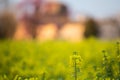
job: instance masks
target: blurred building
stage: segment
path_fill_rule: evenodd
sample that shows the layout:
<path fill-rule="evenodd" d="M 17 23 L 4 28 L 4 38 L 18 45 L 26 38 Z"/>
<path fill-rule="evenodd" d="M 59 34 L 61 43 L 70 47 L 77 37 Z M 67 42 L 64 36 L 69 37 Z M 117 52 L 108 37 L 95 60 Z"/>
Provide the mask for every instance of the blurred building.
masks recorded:
<path fill-rule="evenodd" d="M 36 33 L 37 31 L 37 35 L 36 39 L 40 41 L 54 40 L 57 39 L 58 34 L 57 36 L 58 32 L 57 34 L 58 30 L 57 25 L 53 23 L 50 23 L 46 24 L 39 25 L 39 28 L 38 26 Z"/>
<path fill-rule="evenodd" d="M 32 38 L 35 38 L 39 40 L 42 39 L 40 40 L 45 40 L 49 39 L 51 40 L 56 38 L 56 35 L 58 35 L 57 31 L 68 21 L 68 11 L 67 7 L 63 4 L 55 2 L 47 2 L 41 5 L 39 3 L 39 6 L 36 6 L 36 4 L 33 4 L 32 0 L 28 1 L 26 1 L 20 4 L 19 3 L 19 7 L 24 9 L 25 7 L 24 15 L 23 13 L 20 19 L 20 21 L 18 21 L 18 24 L 15 36 L 18 37 L 20 36 L 20 39 L 24 39 L 26 35 L 26 38 L 30 38 L 30 34 Z M 33 14 L 31 14 L 28 9 L 28 13 L 26 7 L 32 8 L 26 5 L 29 5 L 35 7 L 31 9 L 34 9 L 32 13 Z"/>
<path fill-rule="evenodd" d="M 84 39 L 85 35 L 84 37 L 85 29 L 85 25 L 79 22 L 71 22 L 67 23 L 60 29 L 59 34 L 60 39 L 68 41 L 72 41 L 72 42 L 76 41 L 80 41 Z"/>
<path fill-rule="evenodd" d="M 68 10 L 67 6 L 61 3 L 55 2 L 47 2 L 43 4 L 42 7 L 41 12 L 42 14 L 41 19 L 42 23 L 48 23 L 51 22 L 49 23 L 53 22 L 54 23 L 59 27 L 68 21 L 69 13 L 68 15 Z"/>
<path fill-rule="evenodd" d="M 14 36 L 13 38 L 17 40 L 27 40 L 36 39 L 40 41 L 53 40 L 57 40 L 76 41 L 80 41 L 84 39 L 84 38 L 95 37 L 102 39 L 108 40 L 115 39 L 119 39 L 120 37 L 120 18 L 118 17 L 114 17 L 100 20 L 92 19 L 94 18 L 84 14 L 77 15 L 75 19 L 74 20 L 70 19 L 68 7 L 64 4 L 56 1 L 57 0 L 53 1 L 33 0 L 22 0 L 22 2 L 17 5 L 17 9 L 20 11 L 19 18 L 17 23 L 17 27 L 15 24 L 15 19 L 13 20 L 14 22 L 11 22 L 12 17 L 9 17 L 9 19 L 5 17 L 3 17 L 7 20 L 4 20 L 4 26 L 1 22 L 0 24 L 0 36 L 3 35 L 1 36 L 9 35 L 10 33 L 14 34 Z M 12 25 L 10 24 L 14 25 L 12 26 L 5 25 L 6 23 Z M 2 22 L 3 21 L 1 16 L 0 21 Z M 6 3 L 4 4 L 7 4 L 6 0 L 5 2 L 4 0 L 2 1 Z M 13 33 L 14 31 L 12 30 L 15 30 L 15 33 Z M 2 27 L 5 26 L 7 27 Z"/>
<path fill-rule="evenodd" d="M 113 40 L 120 39 L 120 27 L 119 23 L 116 19 L 110 18 L 106 19 L 104 19 L 100 21 L 99 22 L 100 28 L 99 26 L 100 31 L 100 35 L 99 35 L 101 39 L 108 40 Z"/>
<path fill-rule="evenodd" d="M 18 37 L 20 36 L 21 37 L 16 39 L 24 39 L 28 38 L 29 39 L 34 38 L 40 41 L 52 40 L 61 39 L 59 40 L 74 41 L 80 41 L 84 39 L 85 37 L 86 30 L 87 31 L 94 31 L 94 29 L 89 29 L 91 30 L 87 29 L 90 27 L 85 25 L 88 20 L 88 16 L 83 16 L 81 15 L 77 16 L 77 21 L 71 20 L 70 21 L 68 7 L 65 5 L 61 3 L 55 2 L 57 1 L 53 2 L 55 1 L 49 2 L 50 1 L 46 2 L 45 2 L 39 6 L 39 9 L 36 9 L 32 15 L 31 16 L 25 15 L 24 16 L 22 21 L 19 21 L 19 24 L 17 28 L 15 36 Z M 89 32 L 91 33 L 89 34 L 94 36 L 93 33 Z M 36 6 L 35 4 L 34 6 Z"/>
<path fill-rule="evenodd" d="M 26 26 L 29 26 L 25 24 L 27 23 L 23 21 L 24 22 L 19 22 L 16 27 L 16 30 L 14 34 L 13 39 L 18 40 L 31 40 L 32 39 L 32 35 L 28 32 L 28 30 Z"/>

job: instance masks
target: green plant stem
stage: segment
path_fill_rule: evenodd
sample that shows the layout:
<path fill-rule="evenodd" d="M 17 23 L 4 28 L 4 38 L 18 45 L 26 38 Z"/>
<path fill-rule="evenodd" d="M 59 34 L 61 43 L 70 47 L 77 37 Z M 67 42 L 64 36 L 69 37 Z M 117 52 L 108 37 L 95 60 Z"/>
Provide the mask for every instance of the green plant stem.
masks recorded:
<path fill-rule="evenodd" d="M 77 68 L 76 64 L 77 66 L 76 61 L 76 57 L 75 59 L 75 63 L 74 67 L 75 73 L 74 71 L 75 80 L 77 80 Z"/>
<path fill-rule="evenodd" d="M 118 41 L 117 44 L 117 53 L 120 58 L 120 56 L 119 45 L 120 43 Z M 119 70 L 118 75 L 120 75 L 120 62 L 118 57 L 118 66 Z"/>

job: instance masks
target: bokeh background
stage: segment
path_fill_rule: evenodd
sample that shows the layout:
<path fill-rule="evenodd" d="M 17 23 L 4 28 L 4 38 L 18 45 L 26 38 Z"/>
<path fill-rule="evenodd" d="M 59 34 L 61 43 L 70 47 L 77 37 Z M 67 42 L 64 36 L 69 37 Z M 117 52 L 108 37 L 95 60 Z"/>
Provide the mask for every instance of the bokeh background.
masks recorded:
<path fill-rule="evenodd" d="M 119 39 L 120 35 L 120 21 L 119 16 L 120 18 L 120 12 L 119 14 L 120 8 L 119 1 L 112 1 L 114 0 L 108 1 L 94 1 L 96 0 L 88 1 L 86 0 L 86 1 L 60 0 L 1 0 L 0 10 L 1 16 L 1 28 L 0 35 L 1 39 L 3 37 L 15 39 L 19 40 L 32 39 L 36 39 L 41 41 L 48 40 L 64 40 L 79 41 L 85 39 L 83 38 L 92 37 L 90 36 L 96 37 L 100 39 L 108 40 Z M 6 26 L 6 30 L 5 28 Z"/>
<path fill-rule="evenodd" d="M 110 80 L 114 79 L 115 80 L 120 80 L 120 67 L 119 63 L 120 59 L 120 47 L 119 43 L 120 39 L 120 0 L 99 0 L 101 1 L 94 0 L 64 0 L 0 0 L 0 80 L 106 80 L 104 79 Z M 78 58 L 76 68 L 71 61 L 71 56 L 73 57 L 77 56 Z M 77 79 L 74 78 L 76 74 L 77 72 Z M 73 54 L 76 51 L 77 55 Z"/>

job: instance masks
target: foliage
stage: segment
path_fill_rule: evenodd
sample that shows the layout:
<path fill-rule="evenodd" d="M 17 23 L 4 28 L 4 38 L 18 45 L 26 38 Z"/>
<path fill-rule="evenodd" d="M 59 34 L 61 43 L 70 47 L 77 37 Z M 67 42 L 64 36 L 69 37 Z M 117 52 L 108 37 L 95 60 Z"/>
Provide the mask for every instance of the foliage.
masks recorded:
<path fill-rule="evenodd" d="M 113 44 L 116 42 L 106 42 L 98 41 L 93 39 L 89 39 L 82 42 L 71 43 L 62 41 L 50 41 L 42 43 L 35 41 L 0 41 L 0 80 L 74 80 L 74 70 L 75 66 L 72 67 L 71 64 L 69 56 L 72 55 L 74 51 L 75 51 L 79 52 L 77 54 L 81 56 L 82 60 L 81 59 L 82 63 L 80 61 L 80 65 L 77 65 L 76 69 L 81 72 L 78 72 L 77 75 L 77 79 L 80 80 L 110 80 L 106 78 L 117 78 L 118 80 L 120 79 L 118 75 L 120 66 L 118 66 L 119 62 L 119 54 L 116 54 L 116 50 L 119 48 L 116 49 L 116 45 Z M 104 50 L 104 48 L 106 53 L 104 54 L 100 51 Z M 105 58 L 104 59 L 104 60 L 101 59 Z M 116 57 L 117 55 L 117 59 Z"/>
<path fill-rule="evenodd" d="M 14 34 L 17 23 L 17 22 L 14 15 L 11 13 L 7 11 L 3 11 L 5 12 L 0 13 L 0 39 L 2 39 L 11 38 L 13 35 Z"/>
<path fill-rule="evenodd" d="M 91 36 L 98 37 L 99 35 L 99 28 L 98 30 L 99 25 L 98 24 L 94 19 L 90 18 L 86 21 L 85 25 L 86 27 L 85 33 L 84 34 L 86 38 L 90 38 Z"/>

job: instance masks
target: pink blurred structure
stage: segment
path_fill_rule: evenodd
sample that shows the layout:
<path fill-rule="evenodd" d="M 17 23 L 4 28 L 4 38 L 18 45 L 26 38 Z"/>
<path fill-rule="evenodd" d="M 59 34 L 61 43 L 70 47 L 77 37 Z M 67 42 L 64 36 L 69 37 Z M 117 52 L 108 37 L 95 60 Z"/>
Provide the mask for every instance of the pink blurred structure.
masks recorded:
<path fill-rule="evenodd" d="M 50 2 L 51 1 L 46 2 L 42 0 L 22 0 L 20 4 L 19 3 L 17 7 L 19 10 L 23 10 L 23 12 L 20 17 L 18 23 L 16 31 L 14 37 L 14 39 L 18 39 L 19 40 L 24 39 L 28 39 L 28 40 L 32 39 L 36 39 L 40 41 L 52 40 L 61 39 L 59 40 L 74 41 L 79 41 L 83 40 L 86 36 L 85 35 L 86 32 L 91 35 L 96 37 L 96 33 L 99 33 L 98 30 L 99 29 L 100 31 L 99 39 L 100 38 L 104 38 L 110 39 L 107 37 L 113 38 L 118 37 L 119 39 L 119 29 L 117 34 L 116 32 L 118 28 L 114 27 L 114 32 L 112 29 L 114 35 L 112 36 L 109 30 L 110 27 L 108 26 L 107 28 L 105 26 L 104 28 L 104 24 L 102 25 L 96 22 L 96 20 L 91 22 L 92 18 L 91 18 L 90 22 L 88 16 L 80 16 L 76 18 L 78 18 L 77 20 L 79 21 L 74 21 L 70 19 L 69 14 L 68 7 L 65 5 L 61 3 L 55 2 L 57 1 L 53 2 L 54 1 Z M 112 26 L 114 25 L 109 24 Z M 109 32 L 107 33 L 103 33 L 106 32 Z M 99 28 L 98 25 L 97 24 L 99 24 Z M 87 27 L 86 25 L 87 22 Z M 88 26 L 90 25 L 91 27 Z M 106 28 L 106 30 L 105 32 L 105 29 Z M 96 27 L 97 25 L 97 29 Z M 107 34 L 109 35 L 106 35 Z"/>

